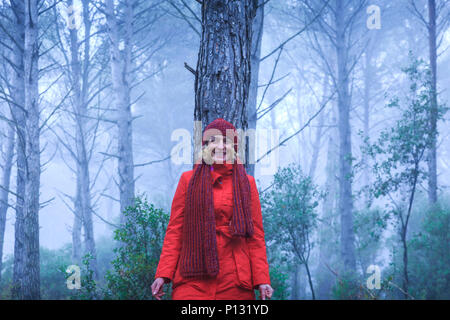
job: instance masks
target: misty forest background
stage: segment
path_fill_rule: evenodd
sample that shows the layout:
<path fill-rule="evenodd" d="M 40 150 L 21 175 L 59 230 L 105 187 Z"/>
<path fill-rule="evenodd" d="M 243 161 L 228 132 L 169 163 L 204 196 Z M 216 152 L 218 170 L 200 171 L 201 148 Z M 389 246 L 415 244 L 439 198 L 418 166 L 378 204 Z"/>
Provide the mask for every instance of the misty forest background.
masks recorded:
<path fill-rule="evenodd" d="M 450 74 L 450 1 L 438 0 L 283 0 L 1 0 L 0 5 L 0 299 L 152 299 L 150 290 L 170 215 L 171 202 L 181 173 L 191 169 L 193 165 L 173 162 L 179 137 L 172 134 L 182 128 L 193 135 L 199 132 L 193 121 L 201 121 L 203 126 L 220 116 L 242 129 L 279 130 L 279 139 L 265 148 L 249 146 L 256 163 L 246 163 L 247 172 L 256 178 L 261 200 L 274 299 L 450 299 L 450 181 L 448 109 Z M 273 174 L 264 174 L 263 167 L 276 165 Z M 77 274 L 81 275 L 81 287 L 73 289 Z M 170 285 L 164 297 L 170 299 Z"/>

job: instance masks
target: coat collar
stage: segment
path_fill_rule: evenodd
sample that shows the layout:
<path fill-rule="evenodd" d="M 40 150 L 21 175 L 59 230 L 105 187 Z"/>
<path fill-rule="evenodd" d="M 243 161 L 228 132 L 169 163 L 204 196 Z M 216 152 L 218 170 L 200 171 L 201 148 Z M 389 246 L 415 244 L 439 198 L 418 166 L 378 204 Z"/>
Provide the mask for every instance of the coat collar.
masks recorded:
<path fill-rule="evenodd" d="M 211 175 L 213 179 L 213 185 L 219 177 L 226 175 L 231 175 L 232 173 L 233 168 L 233 164 L 229 163 L 219 164 L 213 163 L 211 166 Z"/>

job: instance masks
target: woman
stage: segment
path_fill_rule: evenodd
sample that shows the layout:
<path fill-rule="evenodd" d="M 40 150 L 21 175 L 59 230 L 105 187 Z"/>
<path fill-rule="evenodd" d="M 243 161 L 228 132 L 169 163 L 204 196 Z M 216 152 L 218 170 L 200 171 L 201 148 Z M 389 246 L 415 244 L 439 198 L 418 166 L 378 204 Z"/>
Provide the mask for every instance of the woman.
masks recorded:
<path fill-rule="evenodd" d="M 271 298 L 273 291 L 270 282 L 260 202 L 255 180 L 252 176 L 246 174 L 245 168 L 237 156 L 237 132 L 232 124 L 219 117 L 210 123 L 203 132 L 202 144 L 203 148 L 202 159 L 194 164 L 194 169 L 183 173 L 178 184 L 172 204 L 171 213 L 158 266 L 152 286 L 152 292 L 156 299 L 161 300 L 164 284 L 172 282 L 172 299 L 177 300 L 255 300 L 254 289 L 259 289 L 262 299 Z"/>

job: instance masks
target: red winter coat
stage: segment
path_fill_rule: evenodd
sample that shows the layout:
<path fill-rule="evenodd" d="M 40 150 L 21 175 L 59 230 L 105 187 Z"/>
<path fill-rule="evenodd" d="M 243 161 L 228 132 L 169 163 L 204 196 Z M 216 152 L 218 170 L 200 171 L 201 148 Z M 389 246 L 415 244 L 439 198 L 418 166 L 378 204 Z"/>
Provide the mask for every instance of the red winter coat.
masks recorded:
<path fill-rule="evenodd" d="M 172 299 L 177 300 L 191 299 L 196 300 L 255 300 L 254 290 L 261 284 L 270 284 L 269 269 L 267 260 L 260 200 L 254 177 L 247 175 L 251 186 L 251 211 L 254 227 L 254 236 L 248 239 L 240 237 L 232 238 L 228 229 L 233 211 L 231 164 L 226 163 L 220 166 L 214 165 L 215 170 L 211 171 L 213 187 L 214 209 L 216 220 L 217 247 L 219 260 L 219 273 L 216 278 L 195 280 L 185 278 L 180 275 L 178 264 L 181 248 L 183 220 L 186 192 L 193 170 L 184 172 L 179 181 L 172 204 L 170 220 L 167 228 L 162 251 L 156 273 L 154 278 L 163 277 L 166 283 L 172 282 Z"/>

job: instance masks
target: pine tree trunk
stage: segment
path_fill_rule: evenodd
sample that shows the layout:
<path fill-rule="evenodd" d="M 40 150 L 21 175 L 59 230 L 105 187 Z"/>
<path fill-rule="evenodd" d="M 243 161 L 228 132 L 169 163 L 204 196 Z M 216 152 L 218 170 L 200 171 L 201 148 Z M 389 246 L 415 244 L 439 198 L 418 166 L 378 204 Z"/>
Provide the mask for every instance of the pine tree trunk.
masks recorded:
<path fill-rule="evenodd" d="M 87 68 L 90 57 L 89 45 L 89 41 L 91 33 L 90 22 L 88 7 L 88 2 L 83 0 L 84 48 L 84 69 L 82 69 L 79 57 L 79 49 L 78 30 L 74 28 L 70 28 L 71 60 L 72 86 L 75 98 L 73 103 L 76 125 L 75 139 L 76 143 L 77 182 L 76 207 L 73 232 L 72 236 L 73 240 L 73 258 L 79 263 L 80 259 L 81 229 L 82 225 L 84 229 L 84 236 L 85 250 L 84 254 L 89 253 L 93 257 L 89 264 L 94 273 L 94 278 L 98 281 L 98 271 L 91 206 L 88 150 L 86 149 L 87 141 L 87 127 L 89 123 L 87 105 L 87 97 L 89 77 L 89 68 Z M 69 0 L 69 6 L 73 5 L 73 1 Z"/>
<path fill-rule="evenodd" d="M 345 270 L 350 273 L 356 272 L 355 248 L 354 243 L 353 218 L 352 183 L 352 164 L 351 160 L 352 154 L 351 146 L 350 107 L 349 83 L 347 59 L 349 53 L 346 45 L 346 32 L 344 22 L 344 10 L 342 1 L 336 0 L 335 14 L 336 30 L 337 34 L 336 41 L 337 45 L 336 50 L 338 75 L 337 80 L 338 89 L 339 135 L 340 142 L 339 165 L 339 185 L 340 189 L 339 204 L 339 209 L 341 216 L 341 254 Z"/>
<path fill-rule="evenodd" d="M 430 204 L 433 204 L 437 202 L 437 172 L 436 151 L 437 129 L 437 119 L 438 115 L 437 100 L 437 59 L 436 36 L 436 7 L 435 0 L 428 0 L 429 26 L 428 24 L 429 51 L 429 55 L 432 79 L 431 80 L 432 91 L 431 104 L 431 108 L 429 117 L 431 134 L 434 136 L 428 153 L 428 169 L 429 173 L 428 184 L 428 196 Z"/>
<path fill-rule="evenodd" d="M 232 1 L 228 0 L 212 0 L 210 1 L 202 1 L 202 32 L 196 72 L 195 87 L 194 133 L 195 139 L 195 154 L 199 154 L 201 146 L 202 129 L 215 119 L 221 117 L 230 122 L 238 129 L 247 130 L 248 126 L 247 111 L 246 109 L 249 95 L 252 39 L 252 26 L 254 17 L 256 13 L 257 0 Z M 244 144 L 240 141 L 239 148 L 243 148 Z"/>
<path fill-rule="evenodd" d="M 23 275 L 24 282 L 22 287 L 21 298 L 29 300 L 36 299 L 40 299 L 40 276 L 39 243 L 39 210 L 40 206 L 39 202 L 40 180 L 40 143 L 39 112 L 38 69 L 39 50 L 38 52 L 38 15 L 37 0 L 25 0 L 25 35 L 24 56 L 25 102 L 25 110 L 27 111 L 26 126 L 26 159 L 27 163 L 26 168 L 24 216 L 25 250 L 26 261 L 25 266 L 26 271 Z"/>
<path fill-rule="evenodd" d="M 258 90 L 259 72 L 261 47 L 264 22 L 264 5 L 261 4 L 265 1 L 263 0 L 259 0 L 258 6 L 252 27 L 252 40 L 250 60 L 251 60 L 251 75 L 247 110 L 248 118 L 248 124 L 249 134 L 247 142 L 246 141 L 247 148 L 245 153 L 247 157 L 245 160 L 246 162 L 246 170 L 249 175 L 254 176 L 255 174 L 256 148 L 256 131 L 252 133 L 252 130 L 256 130 L 257 120 L 256 107 L 257 109 L 257 98 Z"/>
<path fill-rule="evenodd" d="M 118 138 L 118 168 L 120 196 L 121 223 L 125 223 L 125 217 L 123 213 L 127 207 L 133 204 L 135 184 L 134 179 L 134 167 L 132 143 L 132 118 L 130 100 L 130 79 L 132 42 L 133 0 L 125 0 L 124 24 L 124 39 L 120 38 L 119 27 L 114 8 L 114 0 L 106 0 L 106 14 L 109 27 L 109 35 L 111 43 L 111 67 L 113 91 L 115 95 L 114 103 L 117 114 Z M 123 40 L 123 49 L 119 48 Z"/>
<path fill-rule="evenodd" d="M 82 226 L 82 215 L 80 195 L 81 191 L 80 184 L 77 176 L 77 189 L 75 197 L 74 212 L 74 221 L 72 231 L 72 263 L 81 267 L 82 263 L 82 258 L 81 260 L 82 252 L 81 238 Z"/>
<path fill-rule="evenodd" d="M 6 223 L 6 217 L 8 206 L 9 206 L 8 201 L 9 192 L 11 175 L 13 161 L 15 138 L 15 131 L 13 126 L 9 126 L 8 130 L 8 134 L 7 145 L 5 152 L 5 162 L 3 165 L 3 169 L 2 184 L 3 188 L 0 191 L 0 284 L 1 282 L 1 278 L 2 264 L 4 244 L 4 239 Z"/>
<path fill-rule="evenodd" d="M 23 285 L 23 275 L 25 271 L 25 261 L 26 257 L 25 246 L 24 217 L 24 208 L 26 169 L 26 151 L 25 114 L 23 109 L 25 105 L 25 88 L 23 56 L 25 25 L 24 18 L 24 2 L 20 0 L 11 1 L 11 9 L 13 13 L 14 32 L 15 40 L 13 44 L 13 52 L 12 61 L 14 65 L 12 77 L 12 86 L 11 95 L 14 102 L 12 105 L 12 114 L 16 124 L 16 133 L 17 137 L 16 144 L 16 149 L 17 157 L 16 164 L 17 168 L 16 187 L 15 223 L 14 228 L 15 237 L 14 246 L 13 284 L 11 294 L 14 299 L 20 299 Z"/>
<path fill-rule="evenodd" d="M 297 262 L 296 262 L 292 273 L 291 282 L 291 296 L 290 300 L 299 300 L 299 278 L 300 264 Z"/>
<path fill-rule="evenodd" d="M 372 81 L 371 77 L 372 75 L 372 69 L 371 60 L 372 52 L 371 48 L 372 40 L 365 52 L 364 77 L 364 115 L 363 119 L 364 135 L 368 139 L 370 136 L 369 128 L 370 114 L 370 88 Z M 361 156 L 363 165 L 363 185 L 369 185 L 370 179 L 368 159 L 367 155 L 364 152 Z M 365 202 L 367 204 L 369 200 L 366 193 Z"/>
<path fill-rule="evenodd" d="M 323 207 L 321 218 L 322 223 L 321 224 L 319 234 L 320 239 L 319 244 L 319 265 L 317 270 L 318 278 L 318 299 L 326 300 L 331 298 L 331 290 L 333 283 L 333 276 L 326 266 L 327 264 L 332 266 L 332 258 L 334 251 L 331 247 L 330 238 L 332 238 L 334 221 L 333 216 L 335 209 L 335 204 L 338 192 L 337 188 L 336 177 L 338 169 L 337 166 L 337 162 L 338 147 L 335 138 L 337 135 L 337 129 L 332 128 L 329 134 L 327 152 L 326 179 L 325 188 L 327 192 Z M 336 124 L 336 119 L 334 109 L 333 106 L 331 124 Z"/>

